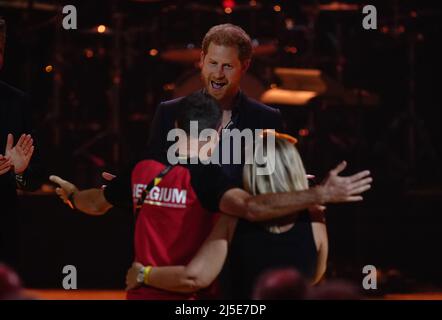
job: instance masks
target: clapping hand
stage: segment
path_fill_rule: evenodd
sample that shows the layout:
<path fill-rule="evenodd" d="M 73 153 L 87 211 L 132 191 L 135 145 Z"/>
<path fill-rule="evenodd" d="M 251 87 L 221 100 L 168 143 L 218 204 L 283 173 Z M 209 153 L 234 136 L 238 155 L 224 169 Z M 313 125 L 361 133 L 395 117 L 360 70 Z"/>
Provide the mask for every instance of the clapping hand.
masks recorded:
<path fill-rule="evenodd" d="M 17 144 L 13 147 L 14 138 L 12 134 L 8 134 L 5 152 L 5 156 L 10 159 L 10 165 L 13 169 L 15 174 L 22 174 L 27 168 L 34 151 L 33 140 L 31 135 L 22 134 L 17 142 Z M 0 159 L 0 168 L 2 167 Z M 1 169 L 0 170 L 0 174 L 2 174 Z"/>

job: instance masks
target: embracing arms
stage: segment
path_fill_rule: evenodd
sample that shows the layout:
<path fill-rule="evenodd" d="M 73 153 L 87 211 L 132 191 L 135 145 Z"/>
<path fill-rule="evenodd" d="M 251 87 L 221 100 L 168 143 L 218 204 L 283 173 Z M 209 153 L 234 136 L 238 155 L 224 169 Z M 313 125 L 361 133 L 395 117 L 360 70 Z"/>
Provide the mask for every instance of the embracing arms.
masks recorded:
<path fill-rule="evenodd" d="M 173 266 L 153 267 L 145 278 L 144 281 L 147 285 L 165 290 L 185 293 L 197 291 L 208 286 L 213 282 L 220 272 L 226 258 L 228 249 L 228 245 L 235 228 L 237 219 L 226 215 L 221 214 L 210 235 L 205 241 L 197 253 L 192 259 L 187 266 Z M 142 284 L 137 281 L 137 275 L 144 266 L 136 261 L 129 270 L 126 277 L 127 290 L 134 288 Z"/>
<path fill-rule="evenodd" d="M 362 171 L 349 177 L 342 177 L 337 175 L 344 170 L 347 164 L 345 160 L 334 169 L 330 171 L 327 177 L 321 185 L 305 190 L 293 192 L 260 194 L 262 195 L 253 196 L 241 189 L 237 188 L 228 190 L 222 197 L 220 203 L 220 209 L 222 212 L 252 221 L 264 221 L 279 218 L 318 205 L 329 203 L 354 202 L 364 200 L 360 194 L 370 189 L 372 180 L 369 171 Z"/>

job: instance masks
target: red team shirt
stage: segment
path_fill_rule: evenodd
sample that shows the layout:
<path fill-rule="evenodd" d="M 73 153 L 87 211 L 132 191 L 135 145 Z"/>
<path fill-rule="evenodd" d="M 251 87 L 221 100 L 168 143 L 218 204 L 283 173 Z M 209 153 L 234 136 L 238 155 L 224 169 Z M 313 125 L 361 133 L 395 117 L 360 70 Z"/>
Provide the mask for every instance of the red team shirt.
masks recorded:
<path fill-rule="evenodd" d="M 136 219 L 134 240 L 135 252 L 135 260 L 145 265 L 159 266 L 182 265 L 187 265 L 196 253 L 211 231 L 217 215 L 219 201 L 223 193 L 231 187 L 218 165 L 189 164 L 189 165 L 176 165 L 164 176 L 157 186 L 153 187 L 148 193 Z M 166 161 L 154 158 L 141 161 L 133 168 L 131 175 L 131 193 L 133 209 L 146 186 L 166 167 Z M 201 297 L 200 293 L 190 294 L 175 293 L 147 286 L 143 286 L 129 291 L 127 295 L 127 299 L 197 299 Z M 112 204 L 121 202 L 121 194 L 116 193 L 127 184 L 124 177 L 110 185 L 105 189 L 105 197 Z"/>

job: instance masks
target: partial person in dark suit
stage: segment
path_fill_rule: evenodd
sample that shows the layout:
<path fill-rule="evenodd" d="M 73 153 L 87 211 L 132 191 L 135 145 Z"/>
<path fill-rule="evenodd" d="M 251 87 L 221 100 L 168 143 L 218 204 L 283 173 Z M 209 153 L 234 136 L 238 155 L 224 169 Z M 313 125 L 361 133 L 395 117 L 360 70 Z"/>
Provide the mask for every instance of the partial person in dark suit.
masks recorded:
<path fill-rule="evenodd" d="M 17 194 L 16 189 L 31 190 L 37 189 L 45 177 L 37 164 L 38 162 L 32 136 L 31 116 L 27 97 L 23 92 L 5 83 L 0 80 L 0 260 L 16 268 L 19 255 L 19 219 L 17 209 Z M 6 28 L 5 21 L 0 18 L 0 71 L 3 67 L 6 35 Z"/>

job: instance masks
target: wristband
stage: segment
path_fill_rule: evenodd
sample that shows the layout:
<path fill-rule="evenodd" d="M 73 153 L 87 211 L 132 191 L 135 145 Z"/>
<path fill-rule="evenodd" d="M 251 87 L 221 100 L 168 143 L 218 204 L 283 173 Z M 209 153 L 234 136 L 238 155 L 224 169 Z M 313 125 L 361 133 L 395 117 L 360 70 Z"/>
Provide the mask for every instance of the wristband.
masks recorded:
<path fill-rule="evenodd" d="M 75 209 L 76 209 L 74 202 L 74 192 L 73 192 L 71 193 L 70 193 L 67 199 L 67 203 L 70 207 L 70 208 L 74 210 Z"/>
<path fill-rule="evenodd" d="M 23 174 L 15 174 L 15 178 L 16 184 L 17 184 L 19 188 L 24 188 L 26 185 L 26 181 Z"/>
<path fill-rule="evenodd" d="M 152 266 L 146 266 L 144 269 L 144 283 L 145 285 L 149 285 L 149 276 L 152 269 Z"/>

